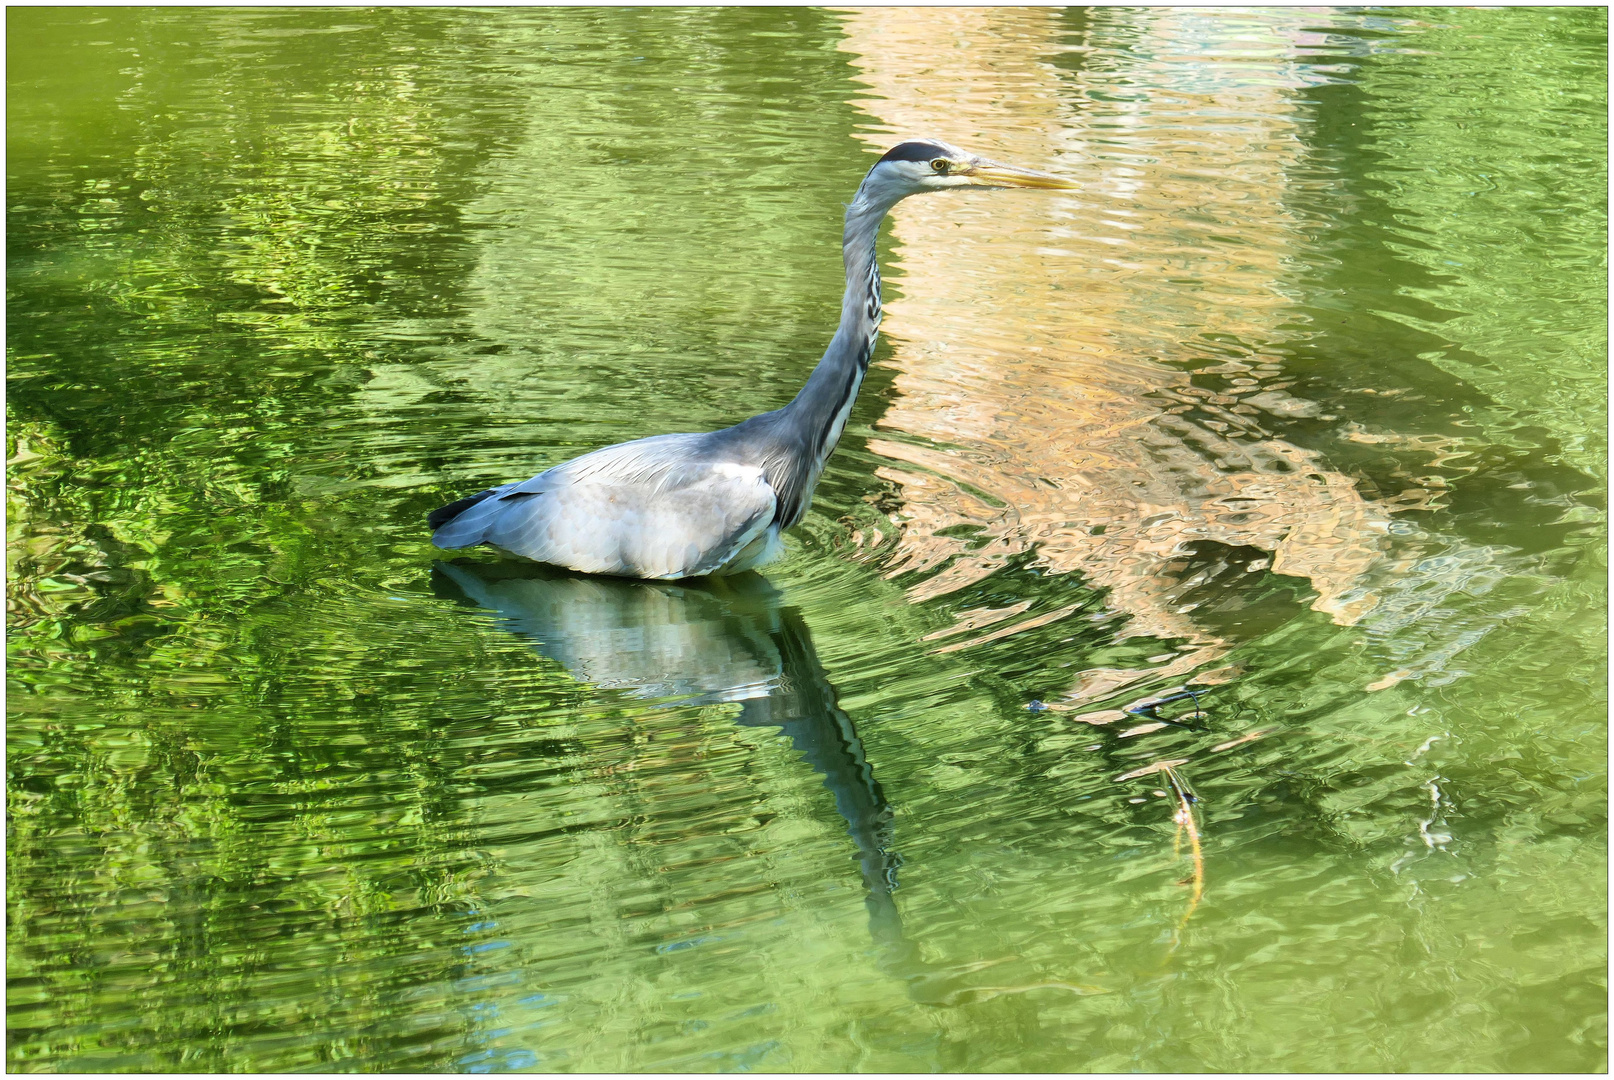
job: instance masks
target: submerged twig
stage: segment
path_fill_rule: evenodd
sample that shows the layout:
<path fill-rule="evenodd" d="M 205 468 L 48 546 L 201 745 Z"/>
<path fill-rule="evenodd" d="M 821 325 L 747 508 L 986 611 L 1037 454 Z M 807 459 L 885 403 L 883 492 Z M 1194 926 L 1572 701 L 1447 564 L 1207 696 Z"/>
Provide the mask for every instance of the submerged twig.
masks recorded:
<path fill-rule="evenodd" d="M 1196 721 L 1202 720 L 1204 715 L 1200 703 L 1200 695 L 1207 691 L 1203 689 L 1195 690 L 1185 686 L 1165 692 L 1162 696 L 1143 699 L 1123 707 L 1123 712 L 1137 716 L 1145 716 L 1163 723 L 1193 730 L 1193 726 L 1182 721 L 1159 716 L 1155 710 L 1162 705 L 1188 698 L 1194 701 L 1194 717 Z"/>
<path fill-rule="evenodd" d="M 1173 818 L 1178 827 L 1174 840 L 1174 857 L 1180 857 L 1182 835 L 1187 832 L 1194 871 L 1188 882 L 1193 886 L 1189 903 L 1174 933 L 1173 948 L 1177 945 L 1179 935 L 1197 908 L 1204 893 L 1205 883 L 1204 862 L 1199 830 L 1193 811 L 1193 805 L 1199 801 L 1191 788 L 1173 766 L 1167 766 L 1161 770 L 1167 778 L 1178 805 Z"/>

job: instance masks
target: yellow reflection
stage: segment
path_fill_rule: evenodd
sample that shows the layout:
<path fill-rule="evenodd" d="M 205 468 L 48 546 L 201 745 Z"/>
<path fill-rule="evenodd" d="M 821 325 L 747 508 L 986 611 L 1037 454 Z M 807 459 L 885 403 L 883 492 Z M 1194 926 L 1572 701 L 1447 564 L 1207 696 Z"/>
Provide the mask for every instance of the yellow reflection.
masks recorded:
<path fill-rule="evenodd" d="M 1317 408 L 1286 393 L 1279 360 L 1259 350 L 1285 338 L 1287 260 L 1306 243 L 1306 225 L 1285 203 L 1303 152 L 1294 97 L 1306 73 L 1292 58 L 1301 35 L 1279 14 L 1100 9 L 1089 32 L 1129 35 L 1132 47 L 1091 68 L 1057 12 L 1033 8 L 866 8 L 847 13 L 845 43 L 872 92 L 861 104 L 880 123 L 865 136 L 872 149 L 912 135 L 933 134 L 989 156 L 1080 180 L 1082 191 L 911 200 L 895 216 L 904 294 L 887 305 L 884 329 L 893 341 L 897 398 L 877 428 L 906 436 L 872 439 L 870 449 L 894 462 L 878 474 L 900 487 L 903 530 L 889 574 L 947 566 L 911 590 L 919 601 L 977 581 L 1032 544 L 1052 572 L 1079 571 L 1132 620 L 1128 633 L 1184 638 L 1200 647 L 1157 673 L 1189 670 L 1226 646 L 1173 604 L 1174 564 L 1196 540 L 1270 551 L 1272 571 L 1307 578 L 1318 594 L 1313 606 L 1340 623 L 1352 623 L 1374 605 L 1361 575 L 1381 558 L 1390 507 L 1364 500 L 1352 480 L 1262 428 L 1263 414 L 1315 414 Z M 1195 359 L 1227 340 L 1244 344 L 1216 369 L 1236 381 L 1224 394 L 1195 387 L 1173 361 Z M 1122 672 L 1087 672 L 1076 696 L 1097 696 L 1131 680 Z M 991 541 L 968 551 L 963 540 L 937 533 L 961 525 L 979 525 Z M 1050 62 L 1061 48 L 1077 57 L 1062 70 Z"/>

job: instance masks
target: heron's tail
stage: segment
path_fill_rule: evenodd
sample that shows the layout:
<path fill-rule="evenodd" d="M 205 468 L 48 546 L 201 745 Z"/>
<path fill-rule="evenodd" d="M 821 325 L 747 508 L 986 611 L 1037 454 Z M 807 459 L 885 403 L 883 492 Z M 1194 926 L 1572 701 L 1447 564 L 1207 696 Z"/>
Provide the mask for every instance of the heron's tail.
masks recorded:
<path fill-rule="evenodd" d="M 427 517 L 428 526 L 435 531 L 440 529 L 474 506 L 496 493 L 497 489 L 487 489 L 479 493 L 458 500 L 432 511 Z"/>

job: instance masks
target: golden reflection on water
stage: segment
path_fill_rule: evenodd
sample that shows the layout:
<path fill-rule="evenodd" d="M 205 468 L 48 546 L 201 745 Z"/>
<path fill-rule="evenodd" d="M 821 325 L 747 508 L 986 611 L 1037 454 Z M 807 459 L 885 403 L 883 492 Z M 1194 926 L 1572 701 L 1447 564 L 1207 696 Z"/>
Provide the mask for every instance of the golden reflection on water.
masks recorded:
<path fill-rule="evenodd" d="M 1185 673 L 1228 647 L 1176 603 L 1187 546 L 1203 540 L 1269 551 L 1272 572 L 1306 578 L 1318 594 L 1312 606 L 1343 625 L 1355 622 L 1376 603 L 1361 579 L 1382 557 L 1391 504 L 1363 499 L 1353 480 L 1265 430 L 1262 415 L 1316 415 L 1318 408 L 1287 393 L 1280 358 L 1261 349 L 1299 334 L 1284 284 L 1292 254 L 1307 244 L 1307 223 L 1285 204 L 1303 151 L 1294 94 L 1308 76 L 1292 59 L 1305 36 L 1274 13 L 1209 17 L 1192 11 L 1102 9 L 1089 18 L 1133 23 L 1136 46 L 1102 66 L 1054 65 L 1059 13 L 1039 8 L 876 9 L 849 11 L 845 43 L 872 92 L 859 104 L 879 122 L 864 135 L 871 149 L 915 134 L 934 134 L 987 156 L 1075 177 L 1084 190 L 1066 196 L 1011 193 L 911 200 L 895 213 L 902 295 L 886 307 L 898 396 L 876 429 L 904 436 L 872 439 L 869 448 L 894 462 L 878 474 L 899 486 L 901 531 L 888 576 L 946 566 L 911 588 L 914 601 L 942 595 L 984 578 L 1013 556 L 1035 546 L 1039 565 L 1054 573 L 1078 571 L 1131 618 L 1129 633 L 1187 640 L 1192 648 L 1156 674 Z M 1076 697 L 1092 698 L 1133 680 L 1126 672 L 1084 672 Z M 1182 361 L 1233 380 L 1227 394 L 1193 386 Z M 967 613 L 972 631 L 1015 617 L 1011 609 Z M 974 539 L 942 534 L 978 525 Z"/>

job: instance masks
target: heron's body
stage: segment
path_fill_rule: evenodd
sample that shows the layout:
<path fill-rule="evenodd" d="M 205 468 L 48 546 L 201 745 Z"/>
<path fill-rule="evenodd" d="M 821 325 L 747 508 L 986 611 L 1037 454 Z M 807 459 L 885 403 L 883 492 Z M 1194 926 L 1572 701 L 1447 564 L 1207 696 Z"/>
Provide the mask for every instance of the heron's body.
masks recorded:
<path fill-rule="evenodd" d="M 522 481 L 493 488 L 441 508 L 428 517 L 436 546 L 455 549 L 485 543 L 512 555 L 588 573 L 651 579 L 668 579 L 737 573 L 762 566 L 782 552 L 781 534 L 804 516 L 824 466 L 838 442 L 873 352 L 881 316 L 880 281 L 874 246 L 881 221 L 897 200 L 917 192 L 967 186 L 1075 187 L 1066 181 L 981 160 L 942 142 L 901 143 L 872 168 L 847 210 L 843 246 L 847 282 L 839 328 L 800 394 L 787 406 L 713 433 L 658 435 L 597 450 Z"/>
<path fill-rule="evenodd" d="M 745 463 L 754 456 L 730 430 L 701 435 L 664 435 L 604 448 L 558 466 L 527 481 L 492 489 L 435 531 L 433 538 L 438 547 L 458 548 L 484 542 L 513 555 L 585 572 L 652 579 L 665 579 L 737 572 L 766 562 L 779 548 L 778 496 L 759 465 Z"/>

